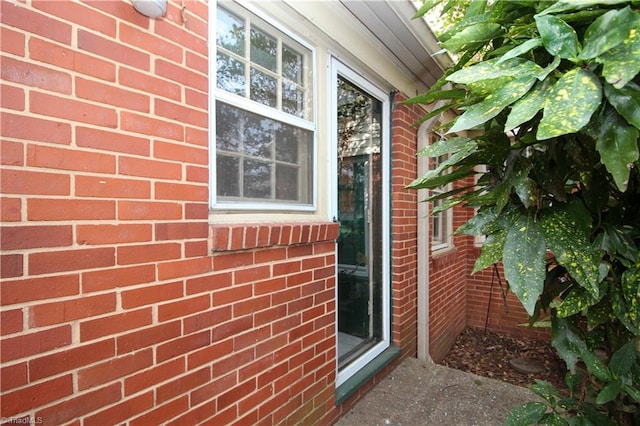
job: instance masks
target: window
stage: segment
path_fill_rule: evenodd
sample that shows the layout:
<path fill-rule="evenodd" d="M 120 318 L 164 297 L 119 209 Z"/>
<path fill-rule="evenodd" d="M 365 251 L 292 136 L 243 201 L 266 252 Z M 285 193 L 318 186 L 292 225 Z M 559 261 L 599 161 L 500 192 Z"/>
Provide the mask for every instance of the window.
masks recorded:
<path fill-rule="evenodd" d="M 212 197 L 213 207 L 229 209 L 312 209 L 314 201 L 314 159 L 315 123 L 313 103 L 313 50 L 291 35 L 233 3 L 225 3 L 217 8 L 216 20 L 215 123 L 215 144 L 212 175 L 215 189 Z"/>
<path fill-rule="evenodd" d="M 437 212 L 432 215 L 432 220 L 431 245 L 432 251 L 442 250 L 447 248 L 451 245 L 452 225 L 451 209 L 447 209 L 449 210 Z M 448 154 L 439 157 L 430 159 L 431 163 L 430 169 L 435 169 L 448 158 Z M 431 196 L 435 196 L 446 193 L 452 189 L 451 184 L 431 190 Z M 447 137 L 442 134 L 434 132 L 429 135 L 429 142 L 430 144 Z M 441 206 L 444 200 L 441 199 L 433 201 L 432 209 L 436 209 L 437 207 Z"/>

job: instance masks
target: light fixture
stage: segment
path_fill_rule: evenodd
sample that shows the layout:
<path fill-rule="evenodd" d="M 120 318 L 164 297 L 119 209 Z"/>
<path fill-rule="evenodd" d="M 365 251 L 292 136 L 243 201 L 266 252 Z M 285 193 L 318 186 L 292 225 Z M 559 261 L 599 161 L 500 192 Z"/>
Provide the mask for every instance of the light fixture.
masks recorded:
<path fill-rule="evenodd" d="M 157 18 L 162 16 L 165 14 L 167 7 L 167 0 L 131 0 L 134 7 L 138 12 L 148 17 L 153 18 Z"/>

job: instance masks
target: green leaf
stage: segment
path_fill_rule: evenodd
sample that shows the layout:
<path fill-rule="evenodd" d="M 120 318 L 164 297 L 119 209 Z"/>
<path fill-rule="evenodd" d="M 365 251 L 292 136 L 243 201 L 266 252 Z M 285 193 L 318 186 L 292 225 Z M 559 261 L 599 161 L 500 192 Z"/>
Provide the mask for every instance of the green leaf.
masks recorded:
<path fill-rule="evenodd" d="M 536 379 L 534 384 L 530 388 L 532 392 L 544 399 L 550 403 L 555 404 L 556 399 L 562 397 L 562 395 L 555 386 L 548 382 L 540 379 Z"/>
<path fill-rule="evenodd" d="M 442 43 L 442 46 L 451 52 L 456 53 L 470 48 L 476 45 L 481 45 L 491 40 L 498 35 L 502 33 L 502 29 L 500 25 L 495 23 L 479 23 L 465 28 L 451 37 L 450 39 Z"/>
<path fill-rule="evenodd" d="M 596 144 L 596 148 L 608 172 L 612 175 L 617 186 L 622 192 L 626 191 L 627 186 L 630 173 L 630 168 L 635 161 L 639 158 L 638 144 L 639 132 L 635 127 L 628 125 L 626 121 L 621 118 L 615 110 L 610 108 L 601 115 L 600 126 L 600 130 Z"/>
<path fill-rule="evenodd" d="M 627 3 L 629 0 L 560 0 L 538 14 L 539 15 L 546 15 L 546 14 L 563 12 L 569 10 L 577 10 L 585 8 L 589 8 L 593 6 L 602 5 L 608 6 L 623 3 Z"/>
<path fill-rule="evenodd" d="M 422 117 L 421 118 L 418 122 L 414 124 L 416 126 L 428 120 L 441 114 L 442 112 L 447 111 L 460 105 L 456 102 L 452 102 L 452 103 L 444 105 L 433 110 L 427 114 Z"/>
<path fill-rule="evenodd" d="M 550 412 L 552 413 L 547 413 L 541 420 L 541 424 L 543 424 L 549 426 L 564 426 L 568 425 L 568 422 L 559 414 L 555 412 Z"/>
<path fill-rule="evenodd" d="M 456 231 L 456 233 L 478 236 L 488 234 L 487 229 L 488 226 L 496 221 L 498 217 L 493 209 L 485 208 L 487 209 L 481 209 L 464 224 L 459 227 Z"/>
<path fill-rule="evenodd" d="M 541 16 L 535 16 L 536 25 L 541 36 L 544 47 L 551 55 L 563 58 L 575 58 L 580 48 L 577 35 L 573 28 L 560 18 L 552 15 L 543 15 Z"/>
<path fill-rule="evenodd" d="M 472 176 L 477 172 L 471 167 L 462 167 L 452 172 L 441 175 L 429 172 L 413 181 L 407 188 L 414 189 L 434 189 L 444 185 L 448 184 L 457 180 Z"/>
<path fill-rule="evenodd" d="M 580 354 L 582 358 L 590 373 L 599 379 L 606 382 L 612 380 L 612 377 L 608 367 L 604 364 L 602 360 L 587 348 L 584 348 Z"/>
<path fill-rule="evenodd" d="M 431 144 L 420 150 L 417 154 L 418 156 L 437 157 L 463 150 L 473 150 L 477 145 L 475 141 L 467 137 L 452 137 L 450 138 L 443 138 Z"/>
<path fill-rule="evenodd" d="M 536 191 L 537 187 L 535 182 L 530 178 L 528 177 L 529 173 L 533 166 L 533 164 L 526 164 L 525 166 L 517 165 L 515 169 L 514 175 L 512 180 L 515 192 L 522 203 L 526 208 L 536 205 L 537 199 L 537 195 Z"/>
<path fill-rule="evenodd" d="M 587 125 L 592 115 L 600 105 L 602 97 L 602 90 L 598 77 L 588 70 L 580 68 L 574 68 L 566 73 L 554 84 L 551 95 L 547 99 L 544 109 L 544 114 L 539 126 L 536 136 L 538 140 L 542 140 L 570 133 L 575 133 Z"/>
<path fill-rule="evenodd" d="M 507 235 L 507 230 L 502 230 L 491 234 L 487 235 L 482 247 L 480 254 L 476 260 L 472 273 L 473 274 L 490 266 L 502 259 L 504 247 Z"/>
<path fill-rule="evenodd" d="M 559 206 L 553 211 L 541 216 L 540 225 L 544 233 L 547 248 L 553 252 L 558 263 L 566 268 L 570 275 L 581 286 L 588 290 L 594 298 L 599 299 L 599 260 L 592 250 L 590 244 L 581 228 L 580 221 L 570 207 Z"/>
<path fill-rule="evenodd" d="M 449 75 L 445 80 L 461 84 L 466 84 L 484 80 L 489 80 L 504 77 L 522 78 L 537 75 L 543 70 L 540 66 L 533 62 L 522 58 L 513 58 L 502 62 L 497 58 L 483 61 L 471 66 L 463 68 Z"/>
<path fill-rule="evenodd" d="M 422 5 L 413 16 L 413 19 L 419 18 L 423 16 L 432 9 L 442 2 L 444 0 L 423 0 L 423 4 Z"/>
<path fill-rule="evenodd" d="M 425 94 L 416 96 L 401 102 L 404 105 L 425 104 L 429 104 L 437 100 L 450 99 L 459 99 L 463 98 L 466 94 L 466 90 L 462 89 L 452 89 L 448 90 L 441 90 L 431 91 Z"/>
<path fill-rule="evenodd" d="M 601 390 L 598 394 L 596 400 L 596 404 L 602 405 L 614 400 L 618 395 L 620 393 L 621 387 L 620 383 L 617 381 L 615 381 L 610 383 Z"/>
<path fill-rule="evenodd" d="M 509 230 L 507 234 L 503 252 L 504 273 L 511 289 L 518 298 L 530 316 L 534 315 L 534 309 L 539 296 L 542 293 L 546 271 L 546 256 L 544 235 L 539 225 L 529 215 L 521 215 Z"/>
<path fill-rule="evenodd" d="M 578 333 L 567 319 L 558 317 L 554 315 L 552 318 L 551 339 L 552 344 L 556 349 L 560 357 L 565 361 L 567 368 L 572 374 L 576 373 L 575 367 L 577 362 L 580 358 L 580 353 L 588 349 Z"/>
<path fill-rule="evenodd" d="M 617 287 L 611 287 L 609 298 L 610 296 L 612 310 L 616 317 L 630 332 L 636 336 L 640 336 L 640 324 L 637 305 L 630 313 L 629 311 L 621 289 Z M 623 273 L 623 280 L 625 279 Z"/>
<path fill-rule="evenodd" d="M 513 129 L 519 126 L 523 123 L 533 118 L 536 114 L 543 106 L 551 83 L 547 80 L 537 83 L 527 94 L 512 105 L 511 110 L 507 118 L 505 125 L 505 132 Z"/>
<path fill-rule="evenodd" d="M 625 318 L 637 327 L 640 323 L 640 267 L 636 266 L 629 269 L 623 273 L 620 284 L 625 303 L 626 311 L 624 314 Z"/>
<path fill-rule="evenodd" d="M 570 292 L 556 307 L 558 316 L 565 318 L 580 312 L 594 305 L 598 302 L 587 290 L 581 287 L 577 287 Z"/>
<path fill-rule="evenodd" d="M 611 372 L 617 377 L 625 376 L 630 370 L 638 357 L 638 353 L 636 349 L 637 337 L 636 339 L 632 339 L 616 351 L 612 356 L 609 365 Z"/>
<path fill-rule="evenodd" d="M 567 372 L 565 376 L 565 383 L 571 394 L 573 394 L 577 391 L 580 380 L 579 376 L 577 374 L 573 374 L 569 372 Z"/>
<path fill-rule="evenodd" d="M 525 425 L 538 424 L 539 420 L 543 417 L 546 412 L 546 404 L 539 402 L 529 402 L 517 407 L 510 411 L 505 422 L 505 426 L 520 426 Z"/>
<path fill-rule="evenodd" d="M 503 55 L 498 59 L 497 64 L 499 64 L 528 52 L 533 49 L 541 45 L 542 45 L 542 39 L 538 38 L 533 38 L 526 41 L 511 49 Z"/>
<path fill-rule="evenodd" d="M 636 402 L 640 403 L 640 390 L 631 386 L 627 385 L 624 385 L 624 389 L 631 398 L 633 398 Z"/>
<path fill-rule="evenodd" d="M 488 95 L 481 103 L 472 106 L 463 113 L 448 132 L 452 133 L 470 129 L 484 123 L 494 117 L 509 105 L 513 103 L 526 94 L 536 81 L 535 78 L 529 78 L 522 80 L 514 80 L 504 85 L 496 92 Z"/>
<path fill-rule="evenodd" d="M 622 43 L 629 35 L 632 29 L 638 26 L 640 22 L 640 15 L 633 12 L 629 6 L 622 9 L 612 10 L 597 18 L 587 29 L 584 36 L 584 46 L 578 58 L 585 60 L 592 59 L 608 51 Z"/>
<path fill-rule="evenodd" d="M 608 83 L 612 84 L 615 88 L 620 89 L 635 77 L 640 71 L 640 29 L 636 28 L 631 30 L 628 37 L 620 44 L 613 49 L 595 58 L 596 62 L 603 64 L 603 69 L 602 73 Z"/>
<path fill-rule="evenodd" d="M 627 85 L 620 89 L 617 89 L 609 84 L 605 84 L 605 94 L 607 99 L 619 113 L 622 116 L 632 125 L 640 130 L 640 86 L 630 81 Z"/>

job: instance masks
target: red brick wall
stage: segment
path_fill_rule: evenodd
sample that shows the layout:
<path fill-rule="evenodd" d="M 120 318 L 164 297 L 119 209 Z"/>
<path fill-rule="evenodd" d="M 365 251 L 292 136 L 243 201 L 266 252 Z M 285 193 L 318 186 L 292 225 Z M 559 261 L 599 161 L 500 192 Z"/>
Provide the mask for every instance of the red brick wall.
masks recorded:
<path fill-rule="evenodd" d="M 392 209 L 392 318 L 392 338 L 394 343 L 405 350 L 404 355 L 416 356 L 417 348 L 417 191 L 405 188 L 417 177 L 417 129 L 414 125 L 425 111 L 415 106 L 406 106 L 399 103 L 407 98 L 401 94 L 396 94 L 392 118 L 392 157 L 391 161 Z"/>
<path fill-rule="evenodd" d="M 0 416 L 8 418 L 30 417 L 49 425 L 74 421 L 79 424 L 193 424 L 207 420 L 214 424 L 245 423 L 311 422 L 334 413 L 335 362 L 335 243 L 337 225 L 325 223 L 249 226 L 213 226 L 208 224 L 207 6 L 205 1 L 187 1 L 186 24 L 181 21 L 180 2 L 171 2 L 164 20 L 151 20 L 136 13 L 129 1 L 71 2 L 32 1 L 1 3 L 2 71 L 2 212 L 1 361 Z"/>

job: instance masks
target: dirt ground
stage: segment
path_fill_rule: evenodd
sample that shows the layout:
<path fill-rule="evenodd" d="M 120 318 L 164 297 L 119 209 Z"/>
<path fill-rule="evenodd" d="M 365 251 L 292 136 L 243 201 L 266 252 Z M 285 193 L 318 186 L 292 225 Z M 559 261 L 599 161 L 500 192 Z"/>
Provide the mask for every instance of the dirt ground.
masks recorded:
<path fill-rule="evenodd" d="M 375 387 L 348 413 L 338 421 L 337 426 L 378 426 L 395 425 L 399 426 L 446 425 L 490 426 L 503 424 L 510 410 L 517 406 L 538 399 L 526 388 L 537 378 L 560 385 L 564 376 L 563 362 L 557 359 L 552 347 L 547 343 L 525 339 L 515 339 L 492 333 L 485 333 L 481 330 L 467 329 L 462 333 L 441 365 L 422 362 L 414 358 L 407 359 Z M 510 360 L 516 358 L 525 359 L 542 370 L 537 373 L 521 373 L 511 367 Z"/>
<path fill-rule="evenodd" d="M 503 381 L 517 385 L 527 387 L 534 383 L 536 379 L 544 380 L 553 384 L 559 389 L 565 389 L 564 378 L 567 372 L 565 363 L 557 357 L 556 352 L 549 342 L 524 338 L 515 338 L 479 329 L 466 328 L 460 335 L 446 357 L 439 363 L 445 366 L 472 373 L 478 375 Z M 533 373 L 523 373 L 513 368 L 512 361 L 518 359 L 524 360 L 532 367 L 538 367 L 540 371 Z"/>

